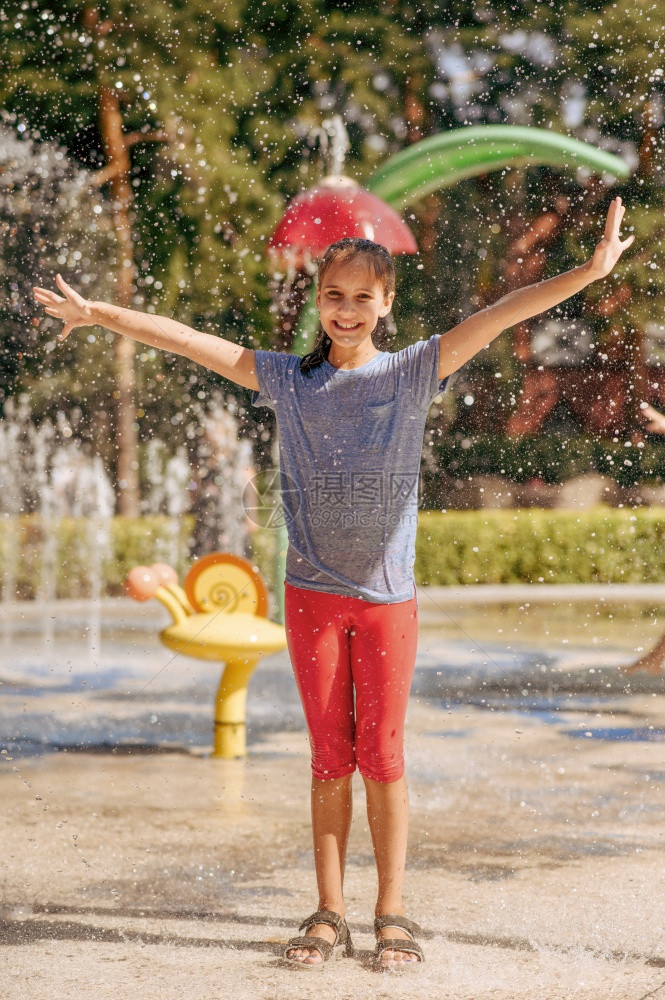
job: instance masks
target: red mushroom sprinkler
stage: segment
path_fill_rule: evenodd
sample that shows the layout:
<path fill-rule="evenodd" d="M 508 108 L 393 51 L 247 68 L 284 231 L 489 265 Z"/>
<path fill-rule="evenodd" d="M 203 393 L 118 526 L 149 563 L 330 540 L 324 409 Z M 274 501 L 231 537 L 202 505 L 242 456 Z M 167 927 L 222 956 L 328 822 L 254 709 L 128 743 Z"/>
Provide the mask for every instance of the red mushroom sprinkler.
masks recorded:
<path fill-rule="evenodd" d="M 268 246 L 273 255 L 289 255 L 299 267 L 321 257 L 330 245 L 345 237 L 355 237 L 368 239 L 383 245 L 393 254 L 409 254 L 417 252 L 417 245 L 411 231 L 395 210 L 348 177 L 331 175 L 326 177 L 312 188 L 298 195 L 290 202 L 284 215 L 270 239 Z"/>

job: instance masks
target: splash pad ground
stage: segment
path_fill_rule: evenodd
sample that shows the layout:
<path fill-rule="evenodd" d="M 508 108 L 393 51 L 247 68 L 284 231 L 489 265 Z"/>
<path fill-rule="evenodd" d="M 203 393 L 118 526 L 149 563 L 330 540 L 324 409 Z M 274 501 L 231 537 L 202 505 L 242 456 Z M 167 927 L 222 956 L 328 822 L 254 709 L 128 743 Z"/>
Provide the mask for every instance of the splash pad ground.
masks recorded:
<path fill-rule="evenodd" d="M 426 964 L 415 977 L 378 975 L 367 968 L 375 879 L 359 778 L 347 870 L 347 905 L 359 955 L 309 975 L 280 968 L 280 947 L 316 902 L 310 850 L 308 752 L 295 691 L 285 656 L 268 657 L 253 677 L 248 704 L 248 759 L 222 762 L 207 757 L 216 672 L 193 660 L 172 659 L 155 638 L 162 619 L 159 606 L 106 605 L 102 638 L 76 605 L 58 606 L 58 629 L 47 643 L 25 607 L 13 622 L 9 657 L 2 655 L 0 709 L 4 739 L 0 779 L 3 856 L 0 965 L 7 994 L 17 998 L 95 998 L 108 991 L 128 999 L 215 997 L 321 998 L 382 997 L 631 1000 L 665 992 L 665 942 L 659 912 L 665 881 L 663 866 L 665 687 L 661 678 L 621 679 L 617 667 L 633 658 L 637 644 L 650 645 L 665 626 L 662 607 L 615 606 L 599 615 L 597 601 L 572 610 L 565 603 L 533 604 L 525 593 L 514 603 L 453 606 L 422 593 L 420 657 L 407 721 L 408 767 L 412 813 L 406 901 L 409 914 L 426 928 Z"/>

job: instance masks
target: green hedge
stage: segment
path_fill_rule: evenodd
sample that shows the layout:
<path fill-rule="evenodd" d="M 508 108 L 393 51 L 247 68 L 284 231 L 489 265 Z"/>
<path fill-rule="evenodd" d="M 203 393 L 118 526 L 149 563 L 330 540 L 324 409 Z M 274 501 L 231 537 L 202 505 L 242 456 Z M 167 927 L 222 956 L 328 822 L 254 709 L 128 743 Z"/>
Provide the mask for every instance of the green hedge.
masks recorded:
<path fill-rule="evenodd" d="M 636 583 L 665 581 L 665 508 L 639 508 L 634 510 L 599 507 L 578 512 L 561 510 L 421 511 L 417 536 L 415 574 L 418 585 L 457 585 L 483 583 Z M 134 519 L 114 517 L 111 527 L 111 554 L 104 567 L 105 595 L 120 595 L 125 575 L 133 566 L 167 559 L 168 546 L 173 544 L 173 523 L 164 517 Z M 16 567 L 17 596 L 26 599 L 34 597 L 40 585 L 44 532 L 37 518 L 28 515 L 12 526 L 0 521 L 0 575 L 17 544 L 19 557 Z M 57 527 L 57 566 L 56 597 L 89 597 L 90 587 L 86 567 L 91 545 L 90 525 L 80 520 L 66 519 Z M 270 587 L 275 536 L 271 530 L 259 529 L 252 538 L 253 559 Z M 179 523 L 176 540 L 180 555 L 177 567 L 181 580 L 191 562 L 188 555 L 193 519 L 185 516 Z"/>
<path fill-rule="evenodd" d="M 125 577 L 133 566 L 161 561 L 173 564 L 182 580 L 192 562 L 189 552 L 194 523 L 193 516 L 186 516 L 175 522 L 164 515 L 138 518 L 116 517 L 111 520 L 108 557 L 103 560 L 104 596 L 117 596 L 122 593 Z M 44 526 L 36 515 L 26 515 L 13 522 L 0 520 L 0 587 L 6 577 L 7 561 L 12 563 L 16 594 L 19 599 L 33 599 L 39 591 L 44 557 Z M 91 586 L 88 569 L 93 549 L 98 543 L 93 522 L 78 518 L 65 518 L 56 523 L 55 563 L 56 567 L 55 596 L 59 598 L 85 598 L 90 596 Z M 271 586 L 274 545 L 274 532 L 259 529 L 252 538 L 252 559 L 266 581 Z"/>
<path fill-rule="evenodd" d="M 417 538 L 415 575 L 418 585 L 453 585 L 487 583 L 662 583 L 665 579 L 665 508 L 643 508 L 623 510 L 600 506 L 582 511 L 528 509 L 524 510 L 420 512 Z"/>
<path fill-rule="evenodd" d="M 103 561 L 104 595 L 119 596 L 127 572 L 135 565 L 168 560 L 174 550 L 180 553 L 175 565 L 181 575 L 188 563 L 187 556 L 194 519 L 186 517 L 176 524 L 165 516 L 140 518 L 115 517 L 111 520 L 109 554 Z M 5 577 L 7 560 L 12 560 L 18 598 L 33 599 L 39 590 L 43 564 L 45 528 L 38 516 L 26 515 L 13 522 L 0 521 L 0 576 Z M 56 538 L 55 557 L 56 570 L 55 593 L 58 598 L 90 597 L 90 581 L 87 568 L 95 548 L 100 551 L 100 544 L 91 521 L 79 518 L 65 518 L 55 523 Z"/>

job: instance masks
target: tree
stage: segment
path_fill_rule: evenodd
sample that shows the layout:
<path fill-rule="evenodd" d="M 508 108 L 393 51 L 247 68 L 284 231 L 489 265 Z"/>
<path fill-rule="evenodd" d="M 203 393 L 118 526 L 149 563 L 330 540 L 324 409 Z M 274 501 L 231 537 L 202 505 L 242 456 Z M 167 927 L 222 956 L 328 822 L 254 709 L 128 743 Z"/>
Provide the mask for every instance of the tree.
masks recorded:
<path fill-rule="evenodd" d="M 155 1 L 140 9 L 119 2 L 83 7 L 66 1 L 42 10 L 10 2 L 0 23 L 0 103 L 39 140 L 58 139 L 77 163 L 95 172 L 116 229 L 116 300 L 138 308 L 177 315 L 186 322 L 259 347 L 272 343 L 271 295 L 263 246 L 288 197 L 317 177 L 320 168 L 310 133 L 332 105 L 346 116 L 352 140 L 349 169 L 357 174 L 371 169 L 387 148 L 400 146 L 404 126 L 401 111 L 406 80 L 385 82 L 382 65 L 391 58 L 401 66 L 425 62 L 419 40 L 370 4 L 355 4 L 352 17 L 346 4 L 261 2 L 228 3 L 215 8 L 196 0 L 178 7 Z M 138 422 L 144 437 L 167 418 L 177 430 L 190 422 L 192 399 L 206 393 L 209 378 L 185 361 L 141 351 Z M 127 404 L 131 393 L 131 367 L 125 354 L 124 377 L 106 390 Z M 130 435 L 126 404 L 115 426 Z M 30 284 L 50 280 L 38 262 Z M 127 462 L 120 462 L 119 479 L 126 479 Z M 76 268 L 67 277 L 76 285 Z"/>
<path fill-rule="evenodd" d="M 432 92 L 432 114 L 439 129 L 453 124 L 503 121 L 557 129 L 625 156 L 637 169 L 632 178 L 617 190 L 629 207 L 628 221 L 637 234 L 636 244 L 612 281 L 591 287 L 558 312 L 567 326 L 576 314 L 591 328 L 596 346 L 582 380 L 588 403 L 598 395 L 593 379 L 612 372 L 625 374 L 625 391 L 631 395 L 613 428 L 617 433 L 639 422 L 639 403 L 646 396 L 656 403 L 662 379 L 648 380 L 642 343 L 654 297 L 663 291 L 658 249 L 662 241 L 663 190 L 657 155 L 663 141 L 663 81 L 657 65 L 665 21 L 654 4 L 637 20 L 629 3 L 573 2 L 559 8 L 530 0 L 505 7 L 494 3 L 445 5 L 452 31 L 437 23 L 428 34 L 438 72 Z M 452 289 L 456 308 L 477 307 L 515 286 L 581 263 L 594 244 L 609 193 L 604 183 L 579 171 L 575 182 L 564 174 L 542 168 L 488 175 L 441 199 L 449 230 L 440 229 L 437 240 L 440 268 L 433 262 L 428 272 L 444 271 L 451 246 L 447 232 L 456 230 L 455 213 L 464 212 L 467 229 L 453 245 L 455 263 L 461 266 L 473 255 L 481 258 Z M 537 364 L 530 355 L 530 334 L 538 320 L 501 339 L 466 367 L 457 384 L 474 403 L 465 416 L 466 426 L 502 428 L 522 393 L 522 412 L 526 412 L 523 378 L 537 375 Z M 445 307 L 433 287 L 430 302 Z M 477 220 L 475 230 L 468 227 L 469 214 Z M 463 294 L 470 305 L 459 303 Z"/>

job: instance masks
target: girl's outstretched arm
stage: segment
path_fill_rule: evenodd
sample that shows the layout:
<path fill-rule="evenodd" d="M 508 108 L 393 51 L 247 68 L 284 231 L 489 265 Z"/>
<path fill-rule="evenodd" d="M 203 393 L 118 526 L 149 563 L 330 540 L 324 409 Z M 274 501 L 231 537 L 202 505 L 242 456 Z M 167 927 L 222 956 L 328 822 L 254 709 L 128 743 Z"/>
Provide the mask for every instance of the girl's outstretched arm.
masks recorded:
<path fill-rule="evenodd" d="M 37 287 L 33 288 L 34 299 L 46 307 L 44 312 L 66 322 L 57 338 L 62 341 L 76 326 L 99 325 L 150 346 L 184 356 L 246 388 L 258 390 L 259 386 L 255 371 L 255 352 L 219 337 L 201 332 L 169 318 L 150 314 L 95 301 L 89 302 L 80 295 L 57 274 L 56 282 L 64 298 L 49 290 Z"/>
<path fill-rule="evenodd" d="M 504 330 L 551 308 L 578 292 L 593 281 L 605 277 L 611 272 L 622 253 L 634 241 L 634 235 L 622 241 L 618 235 L 625 208 L 617 196 L 611 203 L 606 220 L 604 235 L 596 247 L 592 259 L 578 267 L 549 279 L 510 292 L 492 305 L 474 314 L 441 336 L 438 378 L 442 379 L 456 371 Z"/>

